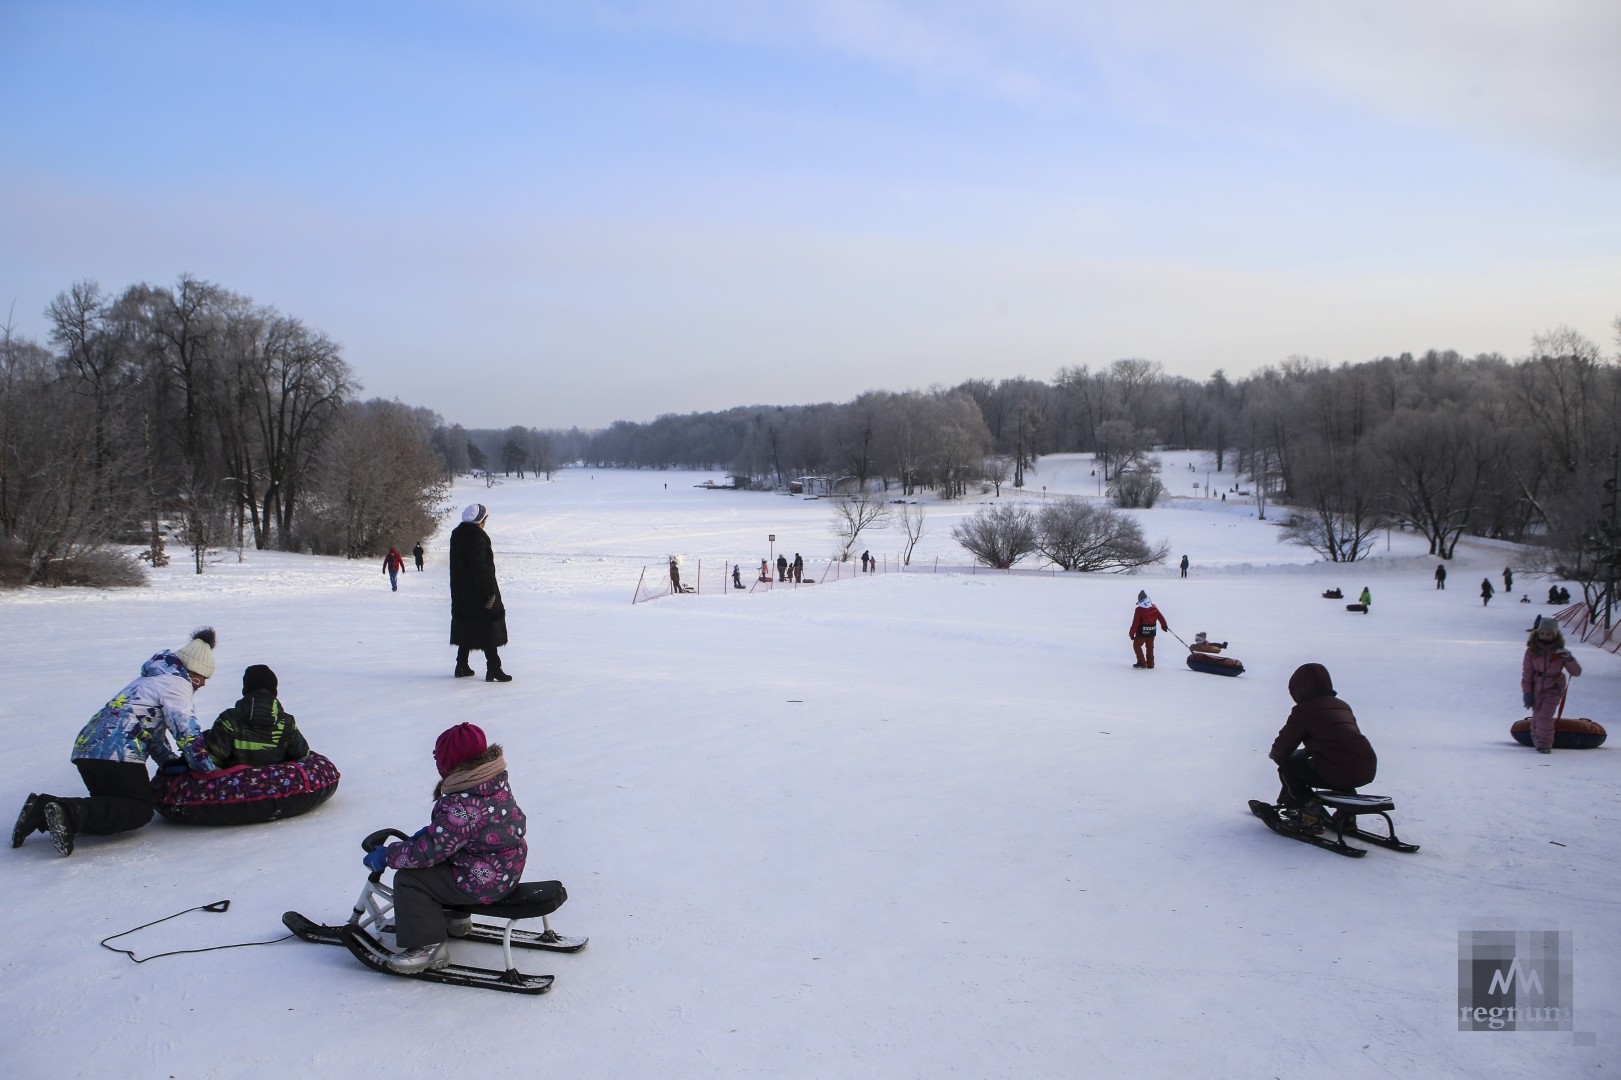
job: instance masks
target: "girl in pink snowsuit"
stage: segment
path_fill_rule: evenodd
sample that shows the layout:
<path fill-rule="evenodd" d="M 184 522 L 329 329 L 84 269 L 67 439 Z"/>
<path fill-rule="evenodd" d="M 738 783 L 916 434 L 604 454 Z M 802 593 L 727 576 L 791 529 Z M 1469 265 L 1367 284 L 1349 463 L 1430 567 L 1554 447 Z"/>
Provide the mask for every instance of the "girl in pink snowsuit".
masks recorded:
<path fill-rule="evenodd" d="M 1580 664 L 1566 647 L 1562 632 L 1557 622 L 1543 617 L 1531 632 L 1522 663 L 1522 699 L 1525 706 L 1532 709 L 1532 737 L 1534 747 L 1541 753 L 1551 753 L 1555 736 L 1555 713 L 1563 696 L 1566 685 L 1566 671 L 1573 677 L 1583 673 Z"/>

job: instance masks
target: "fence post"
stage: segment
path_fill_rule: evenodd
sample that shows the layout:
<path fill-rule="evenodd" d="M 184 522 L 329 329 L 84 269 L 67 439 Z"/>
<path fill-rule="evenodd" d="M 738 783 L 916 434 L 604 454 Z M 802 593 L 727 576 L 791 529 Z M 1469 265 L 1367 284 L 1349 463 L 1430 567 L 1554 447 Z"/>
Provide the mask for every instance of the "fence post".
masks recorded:
<path fill-rule="evenodd" d="M 645 565 L 639 577 L 635 593 L 633 596 L 633 606 L 637 603 L 645 576 Z"/>

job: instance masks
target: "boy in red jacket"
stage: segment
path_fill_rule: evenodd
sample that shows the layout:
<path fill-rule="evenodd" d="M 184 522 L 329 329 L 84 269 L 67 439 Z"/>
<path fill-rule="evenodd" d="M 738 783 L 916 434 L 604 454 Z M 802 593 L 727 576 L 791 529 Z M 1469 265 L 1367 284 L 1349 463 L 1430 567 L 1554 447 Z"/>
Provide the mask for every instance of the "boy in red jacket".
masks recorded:
<path fill-rule="evenodd" d="M 1169 632 L 1169 628 L 1162 614 L 1148 597 L 1145 591 L 1140 591 L 1128 635 L 1132 640 L 1136 659 L 1135 668 L 1154 668 L 1154 642 L 1157 626 Z"/>

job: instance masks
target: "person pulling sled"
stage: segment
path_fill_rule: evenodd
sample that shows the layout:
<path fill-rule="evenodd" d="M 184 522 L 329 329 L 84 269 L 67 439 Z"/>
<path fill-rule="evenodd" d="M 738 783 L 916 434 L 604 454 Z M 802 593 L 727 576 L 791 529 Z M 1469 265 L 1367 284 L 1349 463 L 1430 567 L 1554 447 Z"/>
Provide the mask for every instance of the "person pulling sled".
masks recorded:
<path fill-rule="evenodd" d="M 1154 644 L 1157 628 L 1170 629 L 1163 615 L 1148 597 L 1145 591 L 1139 591 L 1137 601 L 1128 635 L 1132 640 L 1136 661 L 1133 666 L 1140 669 L 1154 667 Z"/>

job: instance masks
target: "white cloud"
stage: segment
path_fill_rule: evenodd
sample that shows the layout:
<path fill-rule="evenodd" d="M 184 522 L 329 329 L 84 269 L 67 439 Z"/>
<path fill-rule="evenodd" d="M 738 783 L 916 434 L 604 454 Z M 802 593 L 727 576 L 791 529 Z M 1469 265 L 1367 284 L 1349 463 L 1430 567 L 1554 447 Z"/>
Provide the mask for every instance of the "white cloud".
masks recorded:
<path fill-rule="evenodd" d="M 1094 107 L 1103 98 L 1132 117 L 1175 124 L 1178 115 L 1204 116 L 1216 100 L 1285 105 L 1303 98 L 1338 98 L 1392 118 L 1522 146 L 1539 147 L 1573 159 L 1607 166 L 1621 163 L 1621 6 L 1613 0 L 1409 0 L 1403 3 L 1348 3 L 1343 0 L 1227 0 L 1219 3 L 1137 0 L 1130 4 L 1082 0 L 800 0 L 762 5 L 741 0 L 665 0 L 615 6 L 620 19 L 781 48 L 817 47 L 904 72 L 926 84 L 954 86 L 1032 107 L 1070 110 Z"/>

